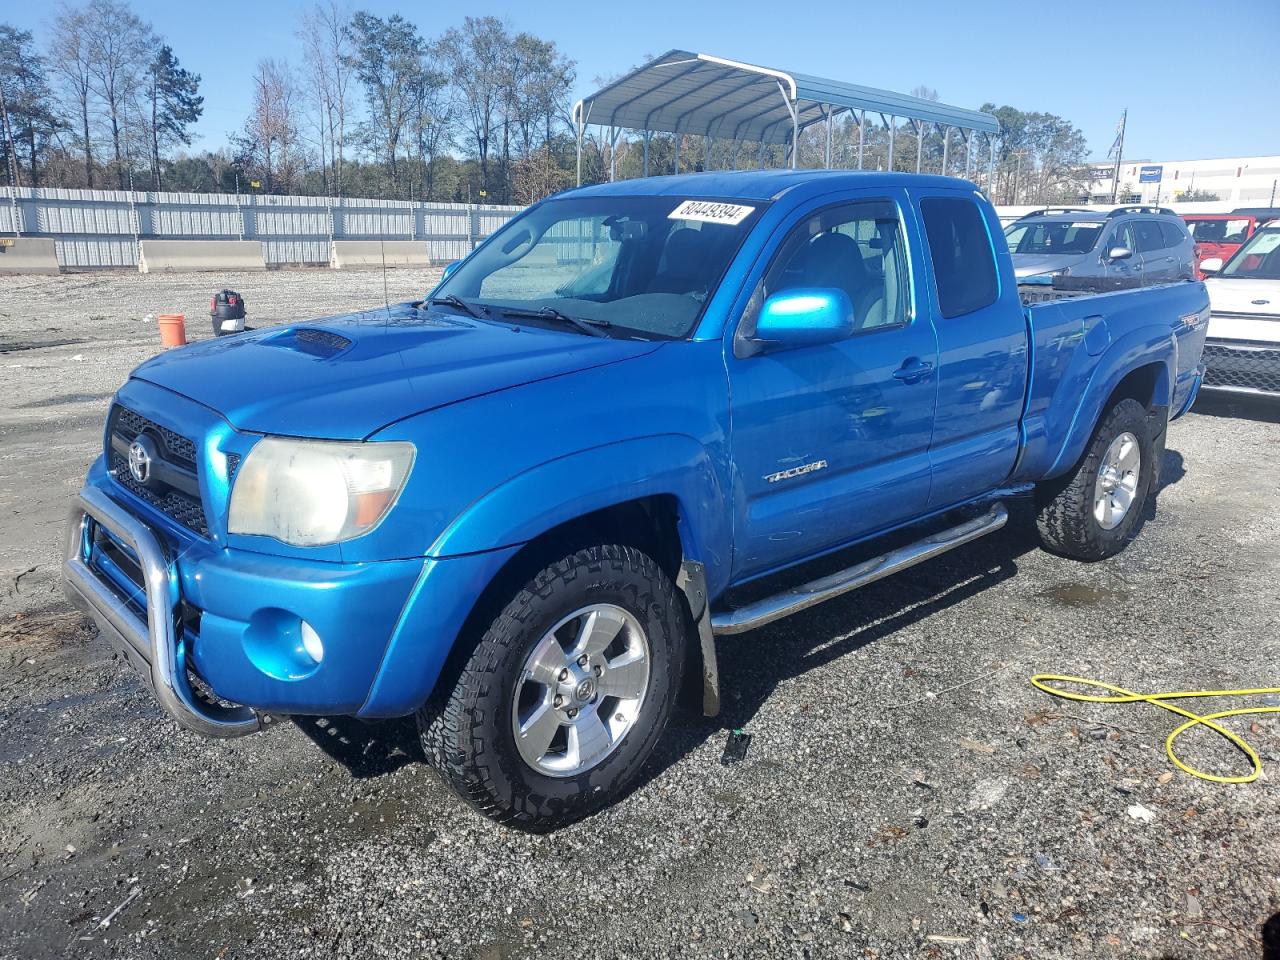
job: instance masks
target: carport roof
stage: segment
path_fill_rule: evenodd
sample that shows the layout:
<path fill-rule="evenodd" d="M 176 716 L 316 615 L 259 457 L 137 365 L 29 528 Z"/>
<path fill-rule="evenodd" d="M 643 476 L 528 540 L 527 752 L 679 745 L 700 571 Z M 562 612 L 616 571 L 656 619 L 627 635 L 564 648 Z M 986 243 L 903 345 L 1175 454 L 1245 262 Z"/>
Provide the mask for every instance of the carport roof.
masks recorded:
<path fill-rule="evenodd" d="M 828 111 L 862 111 L 994 134 L 999 124 L 993 115 L 865 86 L 674 49 L 618 79 L 574 105 L 574 120 L 581 126 L 591 124 L 628 129 L 687 134 L 769 143 L 789 143 L 793 127 L 792 109 L 796 111 L 795 124 L 798 130 L 826 118 Z"/>

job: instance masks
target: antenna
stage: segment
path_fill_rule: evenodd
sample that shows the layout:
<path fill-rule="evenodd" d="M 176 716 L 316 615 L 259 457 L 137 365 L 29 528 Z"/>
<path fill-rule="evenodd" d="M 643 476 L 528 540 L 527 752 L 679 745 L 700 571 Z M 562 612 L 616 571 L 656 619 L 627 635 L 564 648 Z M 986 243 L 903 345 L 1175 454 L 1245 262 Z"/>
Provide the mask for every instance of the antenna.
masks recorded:
<path fill-rule="evenodd" d="M 388 325 L 390 318 L 388 289 L 384 239 L 379 237 L 380 252 L 384 293 L 384 306 L 386 322 Z"/>

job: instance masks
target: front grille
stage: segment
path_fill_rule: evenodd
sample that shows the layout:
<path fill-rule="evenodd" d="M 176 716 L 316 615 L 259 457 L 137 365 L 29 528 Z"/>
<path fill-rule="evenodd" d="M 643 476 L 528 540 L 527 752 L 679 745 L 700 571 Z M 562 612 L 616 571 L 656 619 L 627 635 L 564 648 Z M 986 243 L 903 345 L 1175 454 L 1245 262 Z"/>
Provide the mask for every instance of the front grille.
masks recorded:
<path fill-rule="evenodd" d="M 111 429 L 120 434 L 130 441 L 145 430 L 160 438 L 163 444 L 174 460 L 194 470 L 196 466 L 196 447 L 194 442 L 154 422 L 127 408 L 118 404 L 113 407 Z"/>
<path fill-rule="evenodd" d="M 155 509 L 202 537 L 209 538 L 207 519 L 198 492 L 198 468 L 195 442 L 127 408 L 118 404 L 112 407 L 108 422 L 106 455 L 110 470 L 117 483 Z M 175 483 L 190 488 L 185 490 L 153 480 L 147 485 L 137 482 L 131 474 L 127 455 L 112 441 L 118 438 L 126 445 L 144 433 L 158 442 L 157 449 L 162 459 L 182 475 Z"/>
<path fill-rule="evenodd" d="M 1260 346 L 1236 346 L 1211 342 L 1205 344 L 1203 354 L 1207 369 L 1203 385 L 1210 387 L 1233 387 L 1280 393 L 1280 347 Z"/>

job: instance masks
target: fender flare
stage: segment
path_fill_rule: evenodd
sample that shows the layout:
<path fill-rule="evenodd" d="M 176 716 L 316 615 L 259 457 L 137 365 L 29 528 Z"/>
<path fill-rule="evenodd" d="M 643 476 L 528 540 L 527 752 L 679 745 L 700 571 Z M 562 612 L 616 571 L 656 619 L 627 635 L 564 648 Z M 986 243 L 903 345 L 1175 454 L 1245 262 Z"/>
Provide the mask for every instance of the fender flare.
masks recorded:
<path fill-rule="evenodd" d="M 557 526 L 593 512 L 654 495 L 674 496 L 679 510 L 678 527 L 685 559 L 712 565 L 726 565 L 731 542 L 729 498 L 707 448 L 695 438 L 680 434 L 660 434 L 612 443 L 561 456 L 524 471 L 473 501 L 442 531 L 427 551 L 427 557 L 440 558 L 476 553 L 529 542 Z"/>
<path fill-rule="evenodd" d="M 1070 469 L 1081 457 L 1103 413 L 1103 405 L 1124 378 L 1137 369 L 1159 363 L 1163 372 L 1156 382 L 1154 401 L 1159 406 L 1168 407 L 1171 401 L 1174 377 L 1170 368 L 1176 361 L 1178 347 L 1175 334 L 1162 328 L 1157 338 L 1151 338 L 1151 328 L 1135 331 L 1116 341 L 1103 353 L 1075 414 L 1066 438 L 1053 464 L 1044 474 L 1046 479 L 1058 476 Z"/>

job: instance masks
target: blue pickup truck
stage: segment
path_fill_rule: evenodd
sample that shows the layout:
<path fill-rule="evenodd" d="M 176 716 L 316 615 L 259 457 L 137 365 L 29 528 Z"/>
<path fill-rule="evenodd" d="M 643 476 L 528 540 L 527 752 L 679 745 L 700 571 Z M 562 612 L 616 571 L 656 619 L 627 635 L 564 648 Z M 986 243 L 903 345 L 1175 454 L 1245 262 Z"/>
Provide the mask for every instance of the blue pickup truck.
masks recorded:
<path fill-rule="evenodd" d="M 530 207 L 458 264 L 423 301 L 215 339 L 158 355 L 136 369 L 109 406 L 101 452 L 72 508 L 64 576 L 68 594 L 137 669 L 166 711 L 183 726 L 210 736 L 246 735 L 276 716 L 316 714 L 380 718 L 416 714 L 426 755 L 462 797 L 495 820 L 545 830 L 591 813 L 633 782 L 664 728 L 686 671 L 701 675 L 705 711 L 719 709 L 715 637 L 749 631 L 985 535 L 1006 523 L 1005 497 L 1033 491 L 1043 545 L 1072 559 L 1099 561 L 1124 547 L 1157 485 L 1167 425 L 1194 402 L 1210 305 L 1198 282 L 1022 306 L 997 214 L 971 183 L 952 178 L 863 172 L 761 171 L 643 179 L 573 190 Z M 813 581 L 797 578 L 799 564 L 859 545 L 864 559 Z"/>

